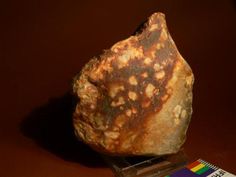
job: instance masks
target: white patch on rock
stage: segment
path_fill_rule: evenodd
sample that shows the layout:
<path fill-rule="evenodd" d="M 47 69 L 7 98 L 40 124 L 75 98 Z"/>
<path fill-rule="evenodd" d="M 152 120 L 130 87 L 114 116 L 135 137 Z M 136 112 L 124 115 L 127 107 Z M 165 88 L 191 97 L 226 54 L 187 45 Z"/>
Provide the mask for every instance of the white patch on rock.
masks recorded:
<path fill-rule="evenodd" d="M 145 91 L 146 96 L 149 98 L 151 98 L 154 94 L 155 87 L 151 84 L 149 83 L 146 88 Z"/>
<path fill-rule="evenodd" d="M 165 72 L 162 70 L 160 71 L 155 74 L 155 78 L 158 80 L 160 80 L 164 78 L 165 76 Z"/>
<path fill-rule="evenodd" d="M 115 84 L 112 84 L 114 85 L 111 85 L 108 93 L 110 97 L 114 98 L 117 94 L 119 91 L 124 91 L 124 86 L 122 85 L 117 84 L 119 85 Z"/>
<path fill-rule="evenodd" d="M 135 101 L 137 98 L 137 94 L 134 92 L 130 91 L 128 92 L 128 96 L 131 100 Z"/>
<path fill-rule="evenodd" d="M 131 76 L 130 78 L 129 76 L 129 83 L 132 85 L 137 85 L 138 84 L 137 80 L 135 76 Z"/>

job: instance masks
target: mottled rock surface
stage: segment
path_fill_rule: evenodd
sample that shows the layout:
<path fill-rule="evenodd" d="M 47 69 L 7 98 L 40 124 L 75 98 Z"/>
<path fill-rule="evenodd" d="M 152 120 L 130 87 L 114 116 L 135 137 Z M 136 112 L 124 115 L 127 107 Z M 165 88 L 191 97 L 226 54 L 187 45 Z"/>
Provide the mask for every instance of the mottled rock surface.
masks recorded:
<path fill-rule="evenodd" d="M 95 150 L 113 155 L 160 155 L 173 153 L 177 152 L 185 141 L 186 133 L 190 120 L 192 112 L 192 89 L 194 77 L 190 67 L 182 57 L 178 51 L 167 29 L 164 13 L 154 13 L 147 21 L 142 31 L 134 36 L 132 36 L 113 45 L 110 50 L 105 51 L 101 56 L 91 59 L 74 79 L 73 90 L 79 100 L 75 110 L 73 119 L 76 135 Z"/>

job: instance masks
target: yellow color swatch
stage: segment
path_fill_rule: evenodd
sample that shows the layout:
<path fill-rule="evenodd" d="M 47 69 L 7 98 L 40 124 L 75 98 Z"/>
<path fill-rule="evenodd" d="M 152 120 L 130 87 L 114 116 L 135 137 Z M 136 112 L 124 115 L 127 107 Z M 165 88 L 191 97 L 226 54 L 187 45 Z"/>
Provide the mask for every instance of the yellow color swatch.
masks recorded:
<path fill-rule="evenodd" d="M 198 165 L 193 168 L 191 168 L 191 171 L 195 172 L 204 167 L 206 165 L 202 164 L 200 164 Z"/>

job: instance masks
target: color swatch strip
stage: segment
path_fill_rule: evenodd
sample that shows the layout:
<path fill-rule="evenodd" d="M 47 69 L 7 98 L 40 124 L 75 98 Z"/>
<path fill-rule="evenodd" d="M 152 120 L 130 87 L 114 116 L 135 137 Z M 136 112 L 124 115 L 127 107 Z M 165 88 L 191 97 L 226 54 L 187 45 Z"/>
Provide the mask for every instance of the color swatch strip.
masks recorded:
<path fill-rule="evenodd" d="M 209 167 L 202 163 L 198 161 L 195 161 L 195 162 L 187 166 L 187 168 L 196 174 L 200 175 L 204 173 L 209 170 Z"/>

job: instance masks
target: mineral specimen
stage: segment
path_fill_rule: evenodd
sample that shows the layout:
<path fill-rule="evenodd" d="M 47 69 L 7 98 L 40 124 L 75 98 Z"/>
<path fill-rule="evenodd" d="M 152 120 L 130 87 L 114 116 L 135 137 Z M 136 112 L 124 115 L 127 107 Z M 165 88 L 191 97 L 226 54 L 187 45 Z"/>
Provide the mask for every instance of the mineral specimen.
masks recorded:
<path fill-rule="evenodd" d="M 124 40 L 118 42 L 112 46 L 110 50 L 105 51 L 101 56 L 91 59 L 74 79 L 73 90 L 79 99 L 78 103 L 75 109 L 73 121 L 76 135 L 95 150 L 112 155 L 160 155 L 169 154 L 177 152 L 185 141 L 186 133 L 190 120 L 192 112 L 192 89 L 194 77 L 190 67 L 182 57 L 178 51 L 167 29 L 164 13 L 154 13 L 146 22 L 141 32 Z"/>

